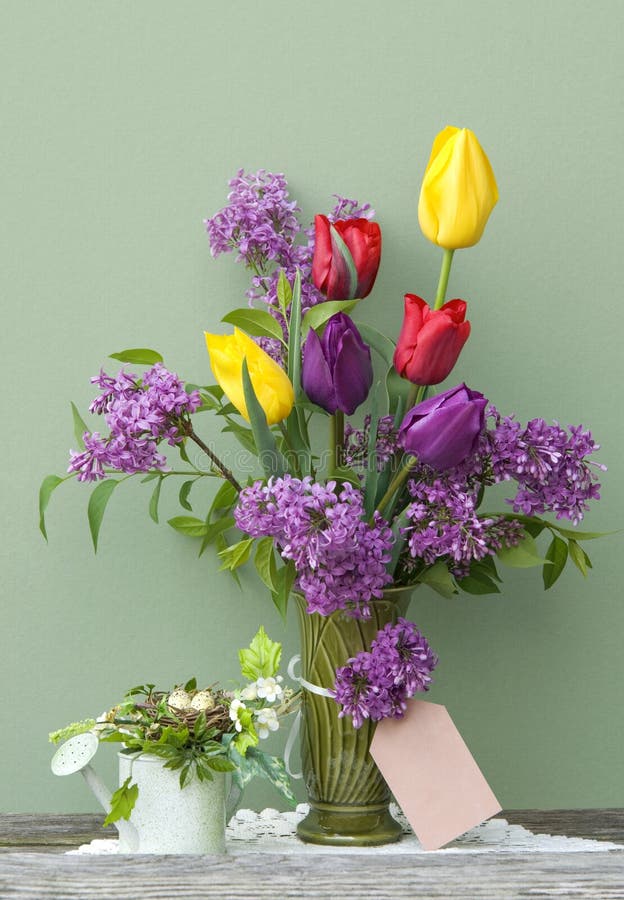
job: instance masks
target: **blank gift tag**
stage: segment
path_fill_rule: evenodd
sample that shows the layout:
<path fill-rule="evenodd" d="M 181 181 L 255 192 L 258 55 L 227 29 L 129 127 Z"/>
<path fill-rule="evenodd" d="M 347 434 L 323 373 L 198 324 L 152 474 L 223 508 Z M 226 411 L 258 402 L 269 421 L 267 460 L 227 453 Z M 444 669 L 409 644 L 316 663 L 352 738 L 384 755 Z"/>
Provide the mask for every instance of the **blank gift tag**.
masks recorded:
<path fill-rule="evenodd" d="M 444 706 L 420 700 L 410 700 L 403 719 L 384 719 L 378 723 L 370 750 L 371 754 L 424 849 L 429 850 L 437 849 L 501 811 L 501 807 L 473 758 Z"/>

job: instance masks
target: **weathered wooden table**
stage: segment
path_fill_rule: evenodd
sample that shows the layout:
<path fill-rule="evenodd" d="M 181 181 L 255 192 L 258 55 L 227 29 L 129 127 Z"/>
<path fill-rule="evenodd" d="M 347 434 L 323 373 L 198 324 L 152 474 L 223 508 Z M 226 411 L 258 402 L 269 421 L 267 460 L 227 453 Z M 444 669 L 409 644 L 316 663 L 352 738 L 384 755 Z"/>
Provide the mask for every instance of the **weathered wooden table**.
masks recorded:
<path fill-rule="evenodd" d="M 402 900 L 406 898 L 440 898 L 456 900 L 562 897 L 607 900 L 624 897 L 624 809 L 564 811 L 508 811 L 503 814 L 509 822 L 523 825 L 531 831 L 622 842 L 622 849 L 605 852 L 472 854 L 468 855 L 384 855 L 371 851 L 369 855 L 330 854 L 305 857 L 267 853 L 229 857 L 67 856 L 63 852 L 99 837 L 111 837 L 111 831 L 101 829 L 101 817 L 94 815 L 0 815 L 0 898 L 107 900 L 133 900 L 209 898 L 224 900 L 286 900 L 290 898 L 318 898 L 324 900 Z"/>

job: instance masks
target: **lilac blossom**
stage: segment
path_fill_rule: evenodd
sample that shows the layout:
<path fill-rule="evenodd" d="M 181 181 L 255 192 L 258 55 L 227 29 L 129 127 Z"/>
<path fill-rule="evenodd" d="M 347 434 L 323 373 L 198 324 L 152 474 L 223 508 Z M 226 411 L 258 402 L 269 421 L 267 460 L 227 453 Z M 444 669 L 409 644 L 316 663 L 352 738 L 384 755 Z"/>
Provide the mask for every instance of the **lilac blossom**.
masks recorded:
<path fill-rule="evenodd" d="M 371 418 L 370 414 L 365 416 L 362 429 L 356 429 L 349 423 L 345 423 L 344 460 L 347 465 L 367 469 Z M 394 426 L 394 417 L 390 415 L 380 417 L 377 425 L 376 448 L 377 468 L 380 472 L 394 456 L 398 449 L 397 436 L 397 431 Z"/>
<path fill-rule="evenodd" d="M 391 530 L 380 515 L 376 513 L 372 525 L 365 522 L 362 492 L 347 482 L 339 488 L 333 480 L 324 485 L 314 482 L 309 476 L 301 480 L 287 475 L 282 478 L 272 479 L 265 486 L 261 481 L 241 491 L 234 515 L 238 528 L 254 537 L 270 536 L 275 540 L 283 559 L 293 561 L 297 571 L 296 585 L 306 597 L 308 611 L 328 615 L 340 608 L 356 618 L 369 618 L 371 600 L 382 597 L 384 588 L 392 580 L 386 569 L 393 540 Z"/>
<path fill-rule="evenodd" d="M 400 617 L 395 625 L 389 624 L 379 631 L 376 638 L 372 642 L 370 651 L 362 651 L 337 670 L 333 696 L 337 703 L 341 705 L 339 716 L 351 715 L 354 727 L 359 728 L 367 718 L 376 721 L 385 718 L 402 718 L 406 709 L 407 700 L 416 693 L 428 690 L 431 682 L 431 673 L 439 661 L 427 641 L 414 624 Z"/>
<path fill-rule="evenodd" d="M 167 458 L 157 450 L 158 444 L 165 439 L 171 446 L 180 443 L 185 435 L 185 420 L 202 405 L 198 391 L 187 393 L 181 380 L 158 362 L 145 373 L 142 379 L 137 375 L 121 371 L 114 377 L 102 372 L 90 380 L 103 391 L 90 405 L 91 413 L 103 415 L 111 433 L 105 438 L 97 432 L 84 432 L 85 451 L 71 453 L 68 472 L 76 473 L 79 481 L 94 481 L 105 477 L 105 467 L 129 474 L 166 469 Z"/>
<path fill-rule="evenodd" d="M 520 485 L 515 497 L 508 501 L 515 512 L 527 515 L 538 515 L 551 510 L 558 519 L 567 518 L 577 525 L 588 508 L 588 500 L 600 498 L 600 486 L 592 466 L 604 471 L 606 467 L 586 458 L 599 449 L 590 432 L 579 426 L 568 426 L 568 431 L 555 422 L 552 426 L 540 418 L 532 419 L 525 427 L 510 417 L 503 418 L 492 407 L 489 414 L 495 417 L 496 426 L 489 434 L 491 466 L 494 482 L 514 480 Z"/>

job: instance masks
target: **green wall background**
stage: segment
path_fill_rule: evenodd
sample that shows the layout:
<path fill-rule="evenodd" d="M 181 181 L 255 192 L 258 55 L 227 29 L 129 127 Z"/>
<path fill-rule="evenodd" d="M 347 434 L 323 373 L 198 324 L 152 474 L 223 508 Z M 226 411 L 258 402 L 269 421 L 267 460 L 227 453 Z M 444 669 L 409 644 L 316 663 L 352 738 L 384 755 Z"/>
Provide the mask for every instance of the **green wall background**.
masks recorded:
<path fill-rule="evenodd" d="M 262 624 L 293 653 L 298 645 L 293 619 L 285 632 L 258 582 L 247 573 L 242 594 L 195 545 L 147 518 L 148 487 L 125 485 L 111 501 L 95 558 L 86 526 L 87 488 L 72 483 L 57 492 L 48 512 L 49 546 L 37 532 L 36 491 L 43 475 L 63 472 L 72 440 L 70 398 L 85 410 L 94 393 L 88 381 L 111 352 L 132 346 L 155 346 L 185 379 L 202 383 L 211 378 L 201 332 L 242 300 L 247 276 L 230 258 L 211 259 L 201 220 L 224 204 L 227 180 L 238 167 L 284 171 L 307 219 L 328 208 L 333 191 L 372 201 L 384 230 L 384 257 L 377 285 L 362 314 L 378 328 L 398 332 L 404 292 L 434 293 L 440 257 L 418 229 L 416 210 L 420 181 L 434 134 L 447 123 L 470 126 L 479 135 L 497 174 L 501 198 L 480 245 L 456 255 L 449 292 L 469 300 L 473 334 L 452 377 L 481 390 L 503 410 L 590 425 L 602 445 L 604 497 L 584 526 L 604 530 L 622 527 L 621 287 L 623 98 L 620 46 L 624 6 L 616 0 L 588 4 L 577 0 L 371 3 L 213 2 L 3 2 L 3 267 L 3 444 L 2 711 L 4 742 L 0 805 L 3 811 L 81 811 L 95 808 L 81 780 L 52 778 L 47 731 L 106 708 L 129 686 L 147 679 L 166 684 L 195 673 L 203 682 L 236 675 L 236 651 Z M 503 595 L 446 601 L 423 590 L 410 610 L 443 660 L 430 699 L 446 703 L 504 807 L 624 806 L 622 535 L 589 546 L 595 567 L 587 581 L 571 570 L 544 596 L 539 572 L 508 571 Z M 254 787 L 248 803 L 277 805 L 272 792 Z M 162 521 L 177 512 L 174 491 L 163 497 Z M 101 750 L 98 766 L 112 781 L 113 755 Z M 205 436 L 226 447 L 205 421 Z"/>

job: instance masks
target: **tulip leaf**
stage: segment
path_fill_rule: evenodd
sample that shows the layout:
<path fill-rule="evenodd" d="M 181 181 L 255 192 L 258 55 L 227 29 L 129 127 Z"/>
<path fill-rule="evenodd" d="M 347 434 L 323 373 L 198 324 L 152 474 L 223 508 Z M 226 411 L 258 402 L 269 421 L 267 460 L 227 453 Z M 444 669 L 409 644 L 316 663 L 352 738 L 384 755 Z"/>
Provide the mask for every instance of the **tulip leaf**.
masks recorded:
<path fill-rule="evenodd" d="M 45 522 L 45 513 L 52 493 L 65 479 L 55 475 L 48 475 L 42 482 L 39 493 L 39 506 L 40 518 L 39 527 L 44 539 L 48 540 Z"/>
<path fill-rule="evenodd" d="M 364 493 L 364 504 L 365 516 L 370 517 L 373 513 L 375 508 L 378 479 L 377 450 L 377 434 L 379 418 L 379 397 L 382 383 L 378 381 L 371 393 L 371 400 L 369 434 L 367 450 L 366 471 L 366 483 Z"/>
<path fill-rule="evenodd" d="M 345 264 L 348 274 L 348 287 L 345 288 L 346 295 L 352 297 L 356 296 L 358 285 L 358 275 L 357 268 L 350 250 L 340 234 L 333 224 L 330 224 L 330 232 L 333 249 L 335 248 L 342 258 Z"/>
<path fill-rule="evenodd" d="M 337 479 L 342 481 L 346 481 L 361 489 L 361 480 L 357 472 L 353 469 L 347 466 L 340 466 L 334 468 L 331 474 L 331 480 Z"/>
<path fill-rule="evenodd" d="M 285 315 L 288 308 L 292 300 L 292 289 L 285 272 L 284 269 L 281 269 L 278 277 L 277 290 L 277 297 L 280 308 Z"/>
<path fill-rule="evenodd" d="M 248 308 L 238 308 L 228 313 L 222 318 L 222 322 L 228 323 L 240 328 L 250 335 L 255 336 L 275 338 L 284 343 L 284 339 L 282 327 L 270 313 L 264 310 L 260 310 Z"/>
<path fill-rule="evenodd" d="M 316 330 L 322 326 L 334 315 L 338 313 L 350 313 L 360 301 L 356 299 L 355 300 L 331 301 L 322 302 L 309 309 L 303 318 L 302 325 L 302 336 L 305 337 L 310 329 Z"/>
<path fill-rule="evenodd" d="M 543 575 L 544 589 L 547 590 L 555 583 L 561 574 L 566 564 L 568 557 L 568 548 L 566 542 L 555 535 L 546 553 L 546 558 L 551 564 L 543 567 Z"/>
<path fill-rule="evenodd" d="M 98 540 L 99 532 L 106 507 L 113 491 L 120 482 L 114 479 L 107 479 L 99 483 L 90 495 L 88 506 L 88 518 L 94 549 L 97 553 Z"/>
<path fill-rule="evenodd" d="M 395 369 L 392 368 L 388 370 L 386 377 L 386 389 L 388 397 L 388 401 L 389 413 L 395 417 L 395 426 L 399 427 L 406 411 L 407 399 L 411 385 L 408 381 L 399 376 Z"/>
<path fill-rule="evenodd" d="M 358 324 L 358 329 L 363 340 L 367 344 L 379 354 L 386 364 L 387 368 L 392 368 L 395 348 L 395 344 L 386 336 L 366 323 Z"/>
<path fill-rule="evenodd" d="M 255 442 L 260 460 L 267 477 L 284 475 L 286 468 L 284 457 L 278 451 L 274 435 L 268 426 L 265 413 L 256 396 L 250 376 L 246 358 L 244 358 L 242 369 L 242 378 L 245 401 Z"/>
<path fill-rule="evenodd" d="M 83 436 L 85 432 L 90 432 L 88 427 L 82 418 L 75 404 L 71 401 L 71 405 L 74 427 L 74 432 L 77 443 L 80 449 L 84 450 L 85 446 Z"/>
<path fill-rule="evenodd" d="M 153 366 L 154 364 L 163 362 L 163 357 L 156 351 L 146 348 L 134 348 L 121 351 L 117 353 L 110 354 L 108 357 L 126 363 Z"/>
<path fill-rule="evenodd" d="M 288 357 L 288 376 L 293 386 L 296 398 L 301 395 L 301 277 L 299 269 L 297 269 L 293 287 L 289 324 Z"/>
<path fill-rule="evenodd" d="M 535 541 L 528 532 L 524 532 L 524 536 L 516 546 L 504 546 L 499 549 L 496 554 L 502 563 L 510 567 L 521 568 L 525 568 L 551 564 L 550 560 L 544 558 L 539 555 Z"/>

